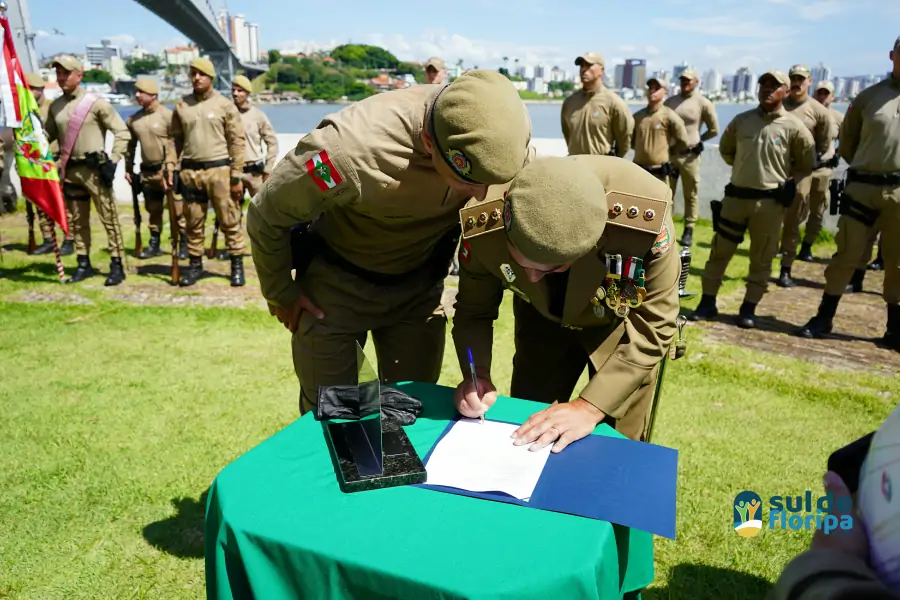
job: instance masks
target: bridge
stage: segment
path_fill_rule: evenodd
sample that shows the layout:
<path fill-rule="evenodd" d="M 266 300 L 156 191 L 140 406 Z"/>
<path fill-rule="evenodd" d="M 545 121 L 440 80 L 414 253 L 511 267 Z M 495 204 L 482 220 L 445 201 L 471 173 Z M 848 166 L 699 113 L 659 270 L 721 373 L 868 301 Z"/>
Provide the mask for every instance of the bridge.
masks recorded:
<path fill-rule="evenodd" d="M 197 45 L 203 54 L 207 55 L 213 63 L 217 73 L 216 84 L 220 89 L 229 90 L 234 77 L 242 70 L 251 78 L 268 70 L 268 64 L 243 63 L 219 26 L 213 7 L 208 0 L 134 0 L 139 4 L 168 23 Z"/>

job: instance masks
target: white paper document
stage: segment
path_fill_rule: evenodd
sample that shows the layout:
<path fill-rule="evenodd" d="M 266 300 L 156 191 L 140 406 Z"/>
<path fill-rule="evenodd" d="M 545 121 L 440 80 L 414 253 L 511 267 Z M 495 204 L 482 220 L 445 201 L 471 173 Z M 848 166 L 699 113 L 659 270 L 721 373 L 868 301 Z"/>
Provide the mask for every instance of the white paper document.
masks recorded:
<path fill-rule="evenodd" d="M 426 466 L 427 484 L 456 488 L 476 492 L 503 492 L 520 500 L 529 501 L 551 452 L 552 445 L 533 452 L 529 450 L 531 445 L 515 446 L 510 436 L 517 429 L 517 425 L 477 419 L 460 419 L 433 450 Z"/>

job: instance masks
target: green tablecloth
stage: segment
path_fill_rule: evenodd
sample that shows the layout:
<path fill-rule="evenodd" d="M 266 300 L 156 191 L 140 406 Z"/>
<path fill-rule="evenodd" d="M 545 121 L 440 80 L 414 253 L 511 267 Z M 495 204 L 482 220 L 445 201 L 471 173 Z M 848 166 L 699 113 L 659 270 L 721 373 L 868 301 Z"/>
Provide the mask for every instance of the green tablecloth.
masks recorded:
<path fill-rule="evenodd" d="M 204 535 L 208 599 L 364 599 L 395 598 L 415 600 L 450 599 L 615 598 L 647 586 L 653 579 L 652 535 L 601 521 L 408 486 L 347 494 L 341 493 L 320 423 L 307 414 L 224 468 L 210 488 Z M 454 415 L 451 388 L 413 383 L 395 386 L 421 399 L 425 409 L 415 424 L 404 429 L 419 454 L 423 458 Z M 501 397 L 489 413 L 492 419 L 521 423 L 546 405 Z M 594 434 L 620 435 L 604 424 Z"/>

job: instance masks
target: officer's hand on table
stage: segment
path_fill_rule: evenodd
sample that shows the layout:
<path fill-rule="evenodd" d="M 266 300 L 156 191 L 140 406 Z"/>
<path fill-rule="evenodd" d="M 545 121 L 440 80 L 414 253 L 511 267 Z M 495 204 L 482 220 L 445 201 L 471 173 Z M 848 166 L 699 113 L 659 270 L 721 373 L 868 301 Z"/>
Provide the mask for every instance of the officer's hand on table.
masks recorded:
<path fill-rule="evenodd" d="M 532 415 L 524 424 L 514 431 L 512 435 L 515 445 L 524 445 L 535 442 L 528 450 L 535 451 L 555 442 L 552 451 L 558 453 L 571 443 L 589 435 L 607 415 L 581 397 L 570 402 L 561 404 L 555 402 L 549 407 Z"/>
<path fill-rule="evenodd" d="M 471 377 L 464 379 L 457 387 L 454 393 L 454 404 L 458 412 L 465 417 L 478 418 L 484 415 L 497 399 L 496 389 L 489 378 L 477 377 L 478 389 L 476 393 Z"/>
<path fill-rule="evenodd" d="M 810 548 L 815 549 L 828 549 L 840 551 L 856 556 L 867 562 L 869 553 L 867 534 L 858 514 L 854 509 L 850 492 L 840 476 L 833 472 L 827 472 L 823 479 L 824 486 L 826 493 L 833 495 L 834 500 L 831 504 L 829 514 L 835 516 L 839 523 L 842 514 L 849 514 L 852 518 L 852 527 L 848 530 L 839 529 L 833 530 L 826 534 L 822 528 L 818 528 L 814 534 Z M 836 506 L 840 498 L 845 498 L 840 509 Z"/>
<path fill-rule="evenodd" d="M 284 307 L 278 307 L 268 303 L 270 314 L 276 317 L 291 333 L 295 333 L 301 316 L 304 310 L 311 313 L 318 319 L 324 318 L 324 313 L 309 300 L 306 296 L 301 293 L 297 300 L 292 306 Z"/>

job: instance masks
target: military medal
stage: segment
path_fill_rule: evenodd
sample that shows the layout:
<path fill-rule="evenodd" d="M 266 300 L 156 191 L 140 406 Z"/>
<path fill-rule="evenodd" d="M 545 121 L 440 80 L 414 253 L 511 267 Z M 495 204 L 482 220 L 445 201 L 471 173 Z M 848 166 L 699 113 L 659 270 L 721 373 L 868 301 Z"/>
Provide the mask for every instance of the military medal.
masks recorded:
<path fill-rule="evenodd" d="M 622 259 L 621 255 L 608 255 L 605 257 L 607 269 L 607 276 L 604 285 L 606 306 L 612 310 L 616 309 L 620 302 L 620 292 L 619 283 L 621 279 L 622 263 Z"/>
<path fill-rule="evenodd" d="M 628 256 L 625 262 L 622 278 L 623 297 L 627 305 L 631 308 L 637 308 L 641 305 L 646 294 L 644 275 L 645 275 L 642 264 L 644 259 L 632 256 Z"/>
<path fill-rule="evenodd" d="M 598 302 L 593 307 L 593 313 L 597 319 L 601 319 L 605 316 L 605 307 L 602 303 Z"/>

